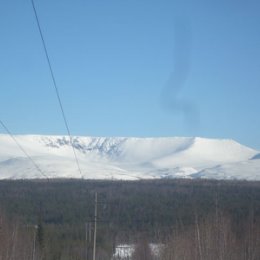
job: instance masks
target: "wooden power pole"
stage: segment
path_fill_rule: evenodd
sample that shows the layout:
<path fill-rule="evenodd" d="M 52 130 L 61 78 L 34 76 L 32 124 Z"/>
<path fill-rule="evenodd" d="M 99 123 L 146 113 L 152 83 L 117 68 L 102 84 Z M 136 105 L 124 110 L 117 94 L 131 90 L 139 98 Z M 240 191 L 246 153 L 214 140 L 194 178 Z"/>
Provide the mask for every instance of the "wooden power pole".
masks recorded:
<path fill-rule="evenodd" d="M 32 260 L 35 260 L 36 244 L 37 229 L 38 227 L 37 226 L 33 226 L 34 230 L 33 228 L 33 249 L 32 256 Z"/>

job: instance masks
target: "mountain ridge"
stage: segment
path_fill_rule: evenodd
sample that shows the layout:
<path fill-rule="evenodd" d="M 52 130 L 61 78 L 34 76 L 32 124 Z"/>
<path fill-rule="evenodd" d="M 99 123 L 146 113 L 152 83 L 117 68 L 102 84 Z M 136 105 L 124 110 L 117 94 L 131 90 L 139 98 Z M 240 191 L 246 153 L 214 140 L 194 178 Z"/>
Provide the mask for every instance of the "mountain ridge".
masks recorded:
<path fill-rule="evenodd" d="M 224 176 L 230 176 L 229 171 L 233 177 L 240 179 L 259 179 L 260 160 L 249 160 L 258 156 L 259 152 L 253 149 L 243 145 L 231 139 L 216 139 L 197 137 L 104 137 L 76 136 L 72 137 L 72 142 L 77 154 L 82 173 L 82 176 L 77 172 L 69 137 L 61 135 L 15 135 L 16 139 L 39 166 L 51 178 L 55 178 L 120 179 L 161 178 L 174 178 L 178 177 L 191 178 L 227 178 Z M 21 152 L 13 141 L 8 135 L 0 134 L 0 179 L 7 178 L 41 178 L 32 164 Z M 243 162 L 247 162 L 248 170 L 249 174 L 241 173 L 236 165 Z M 245 172 L 245 168 L 241 163 L 241 167 Z"/>

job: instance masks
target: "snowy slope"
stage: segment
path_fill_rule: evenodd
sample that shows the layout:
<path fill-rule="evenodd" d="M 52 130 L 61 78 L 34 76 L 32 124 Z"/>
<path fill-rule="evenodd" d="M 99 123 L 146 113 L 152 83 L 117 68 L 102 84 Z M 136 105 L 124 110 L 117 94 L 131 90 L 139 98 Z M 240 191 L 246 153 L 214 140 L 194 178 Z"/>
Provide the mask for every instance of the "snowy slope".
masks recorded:
<path fill-rule="evenodd" d="M 15 137 L 26 151 L 49 178 L 71 178 L 118 179 L 161 178 L 172 178 L 176 177 L 195 178 L 215 178 L 256 179 L 260 180 L 260 167 L 259 152 L 231 140 L 212 139 L 187 137 L 153 138 L 117 138 L 95 137 L 73 137 L 73 145 L 77 154 L 82 173 L 81 175 L 77 169 L 68 136 L 57 136 L 23 135 Z M 32 163 L 17 147 L 11 138 L 7 135 L 0 135 L 0 179 L 13 178 L 41 178 L 45 177 L 41 173 L 37 171 Z"/>
<path fill-rule="evenodd" d="M 203 178 L 224 179 L 237 179 L 256 180 L 260 180 L 259 176 L 260 174 L 260 160 L 251 160 L 247 161 L 241 161 L 243 162 L 232 163 L 221 165 L 216 166 L 211 168 L 205 169 L 197 173 L 192 174 L 192 177 L 197 178 Z"/>

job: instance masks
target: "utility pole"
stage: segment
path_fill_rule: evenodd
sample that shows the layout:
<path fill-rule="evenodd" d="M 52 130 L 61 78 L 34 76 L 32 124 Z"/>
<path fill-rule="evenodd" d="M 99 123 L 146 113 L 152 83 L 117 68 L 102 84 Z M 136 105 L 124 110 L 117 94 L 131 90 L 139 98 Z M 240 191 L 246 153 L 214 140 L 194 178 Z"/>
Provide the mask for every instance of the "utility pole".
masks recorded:
<path fill-rule="evenodd" d="M 32 260 L 35 260 L 35 256 L 36 246 L 36 240 L 37 230 L 38 226 L 33 226 L 34 230 L 33 228 L 33 249 L 32 256 Z"/>
<path fill-rule="evenodd" d="M 97 196 L 97 192 L 95 192 L 95 208 L 94 223 L 94 236 L 93 251 L 93 260 L 96 260 L 96 241 L 97 225 L 97 204 L 98 200 Z"/>

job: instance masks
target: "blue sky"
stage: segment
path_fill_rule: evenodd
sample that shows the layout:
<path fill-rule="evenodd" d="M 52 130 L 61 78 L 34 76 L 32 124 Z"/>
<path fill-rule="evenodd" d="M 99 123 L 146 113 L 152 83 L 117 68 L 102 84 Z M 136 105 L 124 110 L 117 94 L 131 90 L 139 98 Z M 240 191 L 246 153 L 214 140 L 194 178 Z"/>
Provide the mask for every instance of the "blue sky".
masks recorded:
<path fill-rule="evenodd" d="M 196 136 L 220 138 L 231 138 L 249 146 L 260 149 L 260 14 L 260 1 L 225 0 L 213 1 L 183 1 L 126 0 L 122 1 L 50 0 L 35 0 L 35 2 L 66 114 L 72 134 L 79 135 L 104 136 Z M 1 92 L 0 117 L 15 134 L 67 134 L 61 115 L 42 47 L 30 0 L 14 1 L 0 1 L 0 88 Z"/>

